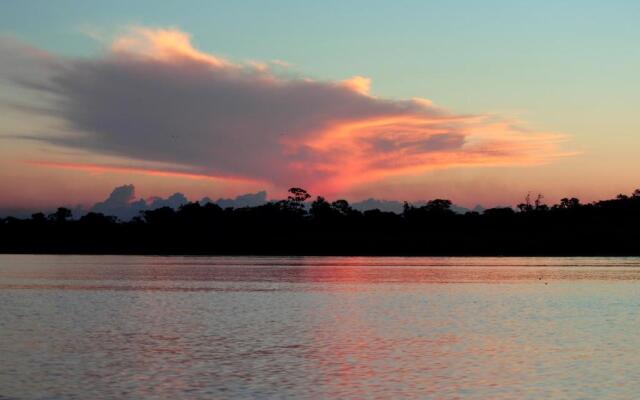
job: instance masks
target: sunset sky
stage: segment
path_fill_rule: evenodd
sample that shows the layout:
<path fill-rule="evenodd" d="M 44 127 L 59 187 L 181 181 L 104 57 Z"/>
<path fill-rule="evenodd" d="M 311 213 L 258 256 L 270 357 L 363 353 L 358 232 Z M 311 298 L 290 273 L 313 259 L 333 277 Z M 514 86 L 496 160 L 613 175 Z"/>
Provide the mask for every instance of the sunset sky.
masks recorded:
<path fill-rule="evenodd" d="M 0 210 L 94 203 L 105 198 L 116 185 L 134 184 L 140 197 L 181 192 L 191 199 L 227 197 L 265 189 L 274 198 L 282 196 L 288 187 L 299 186 L 329 198 L 409 200 L 449 198 L 458 205 L 514 205 L 528 193 L 543 193 L 548 203 L 570 195 L 589 201 L 631 192 L 640 185 L 640 118 L 636 115 L 640 97 L 640 2 L 636 1 L 342 1 L 303 2 L 299 1 L 59 1 L 4 1 L 0 18 Z"/>

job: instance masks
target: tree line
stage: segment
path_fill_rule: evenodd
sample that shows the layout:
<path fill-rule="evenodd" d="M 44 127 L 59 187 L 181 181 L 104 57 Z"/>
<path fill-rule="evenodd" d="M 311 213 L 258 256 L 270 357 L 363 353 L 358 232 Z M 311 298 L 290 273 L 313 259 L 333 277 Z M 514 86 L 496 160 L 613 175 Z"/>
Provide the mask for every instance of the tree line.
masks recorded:
<path fill-rule="evenodd" d="M 472 211 L 462 214 L 454 213 L 450 200 L 434 199 L 419 207 L 405 202 L 402 213 L 385 212 L 376 209 L 364 211 L 354 210 L 346 200 L 328 201 L 319 195 L 314 201 L 303 188 L 290 188 L 288 198 L 254 207 L 223 208 L 213 203 L 202 204 L 195 202 L 185 204 L 176 209 L 166 207 L 144 211 L 130 221 L 121 221 L 112 216 L 92 212 L 73 220 L 69 209 L 59 208 L 52 214 L 37 213 L 26 219 L 11 217 L 0 219 L 0 252 L 7 253 L 150 254 L 381 255 L 640 255 L 640 189 L 629 195 L 619 195 L 615 198 L 584 204 L 577 198 L 562 198 L 558 204 L 547 205 L 540 194 L 533 201 L 529 195 L 516 209 L 508 207 L 488 209 L 481 213 Z"/>

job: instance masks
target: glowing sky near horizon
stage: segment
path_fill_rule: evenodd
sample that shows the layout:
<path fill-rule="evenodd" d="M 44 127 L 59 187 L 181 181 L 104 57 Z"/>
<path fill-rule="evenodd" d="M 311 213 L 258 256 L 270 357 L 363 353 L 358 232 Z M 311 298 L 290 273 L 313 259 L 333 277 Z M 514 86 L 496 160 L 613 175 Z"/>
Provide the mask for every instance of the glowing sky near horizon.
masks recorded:
<path fill-rule="evenodd" d="M 530 192 L 544 192 L 549 202 L 563 196 L 576 196 L 588 201 L 630 191 L 640 186 L 640 124 L 634 113 L 638 101 L 639 29 L 640 5 L 630 1 L 596 2 L 574 1 L 533 5 L 525 2 L 401 2 L 397 3 L 347 2 L 312 4 L 293 2 L 137 2 L 132 5 L 121 2 L 25 2 L 6 4 L 0 19 L 0 192 L 0 208 L 23 208 L 96 202 L 120 184 L 135 183 L 141 196 L 166 195 L 179 190 L 191 198 L 230 196 L 263 189 L 278 197 L 289 186 L 304 186 L 313 193 L 356 200 L 369 197 L 413 200 L 446 197 L 463 206 L 513 204 Z"/>

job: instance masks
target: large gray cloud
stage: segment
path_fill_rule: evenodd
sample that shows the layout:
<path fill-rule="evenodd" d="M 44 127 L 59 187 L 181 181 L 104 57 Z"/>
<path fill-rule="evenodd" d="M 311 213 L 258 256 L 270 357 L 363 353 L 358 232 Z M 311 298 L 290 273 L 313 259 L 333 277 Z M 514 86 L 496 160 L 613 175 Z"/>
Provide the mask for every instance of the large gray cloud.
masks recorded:
<path fill-rule="evenodd" d="M 386 100 L 366 94 L 368 81 L 358 78 L 344 82 L 324 82 L 279 75 L 264 67 L 232 63 L 194 49 L 185 34 L 172 30 L 155 30 L 139 28 L 116 40 L 104 56 L 82 59 L 40 55 L 29 59 L 47 73 L 13 77 L 15 84 L 54 98 L 46 107 L 32 108 L 62 120 L 66 127 L 64 134 L 39 138 L 50 144 L 139 160 L 178 165 L 195 173 L 263 180 L 283 187 L 300 184 L 317 190 L 324 183 L 343 185 L 396 173 L 408 173 L 438 167 L 539 161 L 555 155 L 558 137 L 523 133 L 504 124 L 489 123 L 476 116 L 458 116 L 442 110 L 423 100 Z M 22 62 L 30 55 L 14 48 L 12 52 L 21 54 Z"/>

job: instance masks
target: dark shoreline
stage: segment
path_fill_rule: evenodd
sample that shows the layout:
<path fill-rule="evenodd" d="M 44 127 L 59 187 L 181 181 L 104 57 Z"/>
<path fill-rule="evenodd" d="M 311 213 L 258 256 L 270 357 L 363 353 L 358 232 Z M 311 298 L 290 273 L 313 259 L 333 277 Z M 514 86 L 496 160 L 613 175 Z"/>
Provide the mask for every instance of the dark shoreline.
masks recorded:
<path fill-rule="evenodd" d="M 344 199 L 330 203 L 320 197 L 310 204 L 308 194 L 302 189 L 292 187 L 289 199 L 253 207 L 223 209 L 215 204 L 187 203 L 175 210 L 168 207 L 145 211 L 130 221 L 120 221 L 114 217 L 96 213 L 90 213 L 78 219 L 71 219 L 71 211 L 62 207 L 48 216 L 38 212 L 29 219 L 8 218 L 0 219 L 0 253 L 45 254 L 201 255 L 308 256 L 354 256 L 531 257 L 619 257 L 640 256 L 640 189 L 630 196 L 622 195 L 612 199 L 582 205 L 578 199 L 562 199 L 559 204 L 548 206 L 538 200 L 521 204 L 516 208 L 497 208 L 462 214 L 452 212 L 450 200 L 435 199 L 420 208 L 406 203 L 401 214 L 376 210 L 356 211 Z"/>

